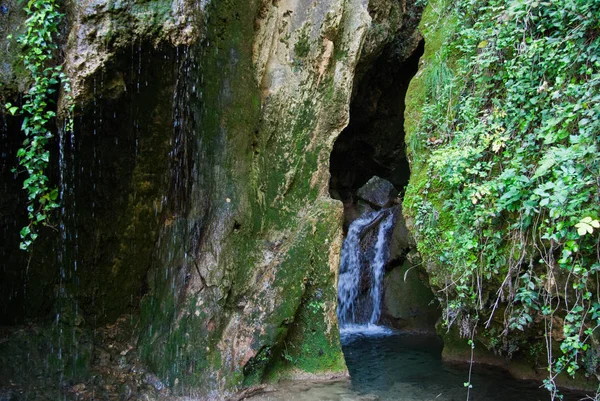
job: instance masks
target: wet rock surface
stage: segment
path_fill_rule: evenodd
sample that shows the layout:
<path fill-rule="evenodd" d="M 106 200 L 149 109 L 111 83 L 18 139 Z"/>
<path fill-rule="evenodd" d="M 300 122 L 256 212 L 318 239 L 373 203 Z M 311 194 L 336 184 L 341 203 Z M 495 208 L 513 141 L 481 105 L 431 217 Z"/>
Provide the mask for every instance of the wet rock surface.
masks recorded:
<path fill-rule="evenodd" d="M 29 358 L 29 365 L 20 367 L 20 374 L 9 374 L 6 364 L 0 368 L 0 400 L 5 401 L 35 400 L 44 401 L 54 401 L 58 399 L 64 399 L 72 401 L 131 401 L 182 401 L 188 398 L 175 397 L 161 379 L 147 369 L 139 357 L 135 332 L 136 317 L 129 315 L 123 315 L 114 323 L 84 334 L 79 342 L 77 353 L 89 355 L 87 367 L 71 365 L 67 360 L 62 367 L 52 368 L 60 351 L 44 347 L 52 345 L 50 337 L 54 329 L 34 325 L 2 331 L 0 337 L 0 347 L 8 346 L 12 348 L 13 359 L 7 359 L 8 353 L 2 350 L 0 360 L 3 364 L 13 363 L 20 358 Z M 75 354 L 66 349 L 60 352 L 65 359 L 75 358 Z M 35 334 L 40 340 L 35 343 L 22 341 L 26 336 L 30 338 Z M 72 375 L 75 368 L 80 369 L 79 375 Z M 82 346 L 87 341 L 88 347 Z"/>
<path fill-rule="evenodd" d="M 393 269 L 387 273 L 384 279 L 384 294 L 383 299 L 382 322 L 387 326 L 403 330 L 427 333 L 432 335 L 436 334 L 435 326 L 440 316 L 439 305 L 428 284 L 428 278 L 424 271 L 418 267 L 413 266 L 408 262 Z"/>
<path fill-rule="evenodd" d="M 399 192 L 394 188 L 393 184 L 386 180 L 376 176 L 374 176 L 364 185 L 358 189 L 357 194 L 360 199 L 380 208 L 389 207 L 394 201 Z"/>
<path fill-rule="evenodd" d="M 403 263 L 404 260 L 411 248 L 414 248 L 414 242 L 408 229 L 402 212 L 402 206 L 398 204 L 395 213 L 395 223 L 390 242 L 390 262 L 395 265 Z"/>

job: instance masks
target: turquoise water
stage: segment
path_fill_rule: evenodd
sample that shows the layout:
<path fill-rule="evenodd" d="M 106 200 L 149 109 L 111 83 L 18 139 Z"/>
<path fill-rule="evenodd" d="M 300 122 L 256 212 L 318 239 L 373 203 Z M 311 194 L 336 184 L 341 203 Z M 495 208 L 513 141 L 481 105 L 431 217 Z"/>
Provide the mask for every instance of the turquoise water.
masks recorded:
<path fill-rule="evenodd" d="M 441 359 L 442 342 L 436 337 L 405 334 L 382 328 L 372 327 L 368 330 L 349 329 L 342 331 L 342 344 L 351 379 L 325 382 L 288 384 L 278 387 L 276 391 L 253 398 L 253 400 L 276 401 L 284 400 L 303 401 L 317 400 L 330 401 L 386 400 L 409 401 L 466 401 L 468 392 L 463 383 L 468 381 L 468 366 L 457 366 L 444 363 Z M 472 387 L 469 401 L 549 401 L 550 397 L 546 390 L 538 388 L 538 383 L 515 380 L 502 370 L 480 365 L 474 365 L 471 379 Z M 565 401 L 580 400 L 584 395 L 570 393 L 565 395 Z"/>

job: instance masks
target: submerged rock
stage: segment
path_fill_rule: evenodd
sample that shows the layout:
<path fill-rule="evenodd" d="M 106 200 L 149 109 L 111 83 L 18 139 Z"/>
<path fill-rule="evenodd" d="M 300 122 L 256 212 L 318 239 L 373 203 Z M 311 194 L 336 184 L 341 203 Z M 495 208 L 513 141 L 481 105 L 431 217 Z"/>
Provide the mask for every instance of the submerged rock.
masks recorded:
<path fill-rule="evenodd" d="M 358 197 L 372 205 L 382 208 L 389 207 L 394 201 L 399 192 L 394 188 L 393 184 L 386 180 L 377 176 L 373 176 L 370 180 L 357 191 Z"/>

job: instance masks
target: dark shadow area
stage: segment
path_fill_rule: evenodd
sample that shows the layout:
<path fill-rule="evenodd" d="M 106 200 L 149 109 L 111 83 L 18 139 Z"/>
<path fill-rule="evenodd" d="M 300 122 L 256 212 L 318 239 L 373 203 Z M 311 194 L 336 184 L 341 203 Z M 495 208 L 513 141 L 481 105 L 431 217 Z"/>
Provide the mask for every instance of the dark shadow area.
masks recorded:
<path fill-rule="evenodd" d="M 424 50 L 424 41 L 421 41 L 413 53 L 405 61 L 398 61 L 395 55 L 393 44 L 383 51 L 357 83 L 350 110 L 350 122 L 335 142 L 330 160 L 330 196 L 350 204 L 356 202 L 356 191 L 373 176 L 378 176 L 391 182 L 401 194 L 409 181 L 410 171 L 405 152 L 404 118 L 405 98 L 409 83 L 418 70 L 418 62 Z"/>
<path fill-rule="evenodd" d="M 70 264 L 77 263 L 86 270 L 78 275 L 73 267 L 73 293 L 77 294 L 82 310 L 100 322 L 113 320 L 136 307 L 145 287 L 145 277 L 150 265 L 163 206 L 162 198 L 166 190 L 169 160 L 174 134 L 174 95 L 180 63 L 178 49 L 171 46 L 156 47 L 148 42 L 132 45 L 132 50 L 119 56 L 89 83 L 93 99 L 76 119 L 75 136 L 65 139 L 65 164 L 61 166 L 66 187 L 70 189 L 64 203 L 67 207 L 63 218 L 70 230 L 65 249 L 71 252 L 66 258 Z"/>
<path fill-rule="evenodd" d="M 136 307 L 145 287 L 145 276 L 150 263 L 163 207 L 161 200 L 168 182 L 167 174 L 174 133 L 174 95 L 182 51 L 171 46 L 156 47 L 149 43 L 138 43 L 120 54 L 101 71 L 86 83 L 86 98 L 76 109 L 74 134 L 63 133 L 57 128 L 50 144 L 51 157 L 48 172 L 52 187 L 59 187 L 61 207 L 51 214 L 51 227 L 42 228 L 30 255 L 19 250 L 19 230 L 26 222 L 26 193 L 21 189 L 25 173 L 14 174 L 11 169 L 17 166 L 16 153 L 23 139 L 19 119 L 0 114 L 1 176 L 0 187 L 2 191 L 0 219 L 0 325 L 18 324 L 29 319 L 54 319 L 58 309 L 66 313 L 65 305 L 70 304 L 67 319 L 76 318 L 93 325 L 113 320 L 123 313 L 129 313 Z"/>
<path fill-rule="evenodd" d="M 0 292 L 1 296 L 0 303 L 0 323 L 13 321 L 19 313 L 23 312 L 23 297 L 26 290 L 24 278 L 26 270 L 27 258 L 25 253 L 19 249 L 19 232 L 27 220 L 27 214 L 25 205 L 26 194 L 23 188 L 23 177 L 12 170 L 18 167 L 16 154 L 23 140 L 20 128 L 22 122 L 20 118 L 9 116 L 0 111 L 0 194 L 0 255 Z M 16 100 L 12 104 L 19 104 Z"/>
<path fill-rule="evenodd" d="M 66 133 L 57 126 L 50 144 L 50 165 L 47 172 L 51 187 L 57 187 L 61 206 L 52 213 L 49 227 L 42 228 L 30 255 L 19 250 L 19 230 L 27 221 L 25 192 L 21 189 L 25 174 L 12 174 L 11 169 L 17 165 L 16 153 L 23 139 L 18 118 L 0 117 L 1 174 L 0 253 L 0 400 L 26 400 L 88 399 L 87 395 L 75 396 L 74 392 L 109 399 L 107 392 L 133 391 L 136 387 L 118 380 L 116 371 L 132 372 L 140 383 L 147 373 L 143 368 L 129 369 L 138 358 L 133 348 L 137 309 L 141 298 L 147 290 L 147 275 L 157 243 L 159 225 L 162 221 L 171 164 L 176 155 L 171 152 L 175 140 L 176 90 L 184 53 L 182 49 L 145 43 L 137 43 L 118 55 L 86 83 L 84 95 L 76 109 L 74 133 Z"/>

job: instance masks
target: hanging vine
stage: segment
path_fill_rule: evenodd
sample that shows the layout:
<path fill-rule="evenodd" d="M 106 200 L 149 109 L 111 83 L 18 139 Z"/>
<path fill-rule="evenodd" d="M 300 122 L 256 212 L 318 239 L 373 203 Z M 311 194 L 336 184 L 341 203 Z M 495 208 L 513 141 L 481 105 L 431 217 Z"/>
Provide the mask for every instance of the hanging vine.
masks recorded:
<path fill-rule="evenodd" d="M 49 179 L 45 172 L 49 163 L 50 155 L 48 144 L 53 135 L 50 124 L 56 119 L 56 107 L 51 106 L 60 82 L 66 95 L 68 114 L 65 128 L 70 131 L 73 125 L 72 114 L 73 107 L 69 82 L 60 65 L 52 62 L 58 46 L 54 38 L 59 36 L 58 28 L 63 15 L 59 11 L 55 0 L 29 0 L 24 9 L 28 16 L 25 22 L 25 33 L 15 38 L 22 48 L 21 59 L 25 68 L 31 74 L 32 84 L 24 97 L 22 106 L 6 104 L 9 114 L 23 116 L 21 129 L 25 136 L 22 147 L 16 152 L 21 170 L 16 169 L 12 171 L 25 171 L 28 175 L 22 186 L 28 193 L 27 206 L 29 222 L 20 232 L 21 239 L 20 248 L 28 251 L 38 235 L 38 225 L 47 225 L 50 212 L 59 206 L 57 202 L 58 189 L 50 187 Z"/>

